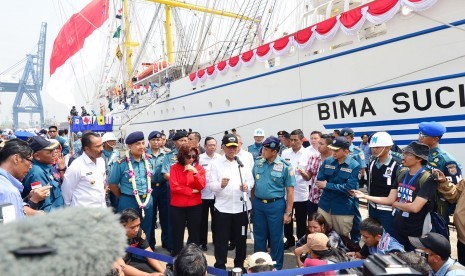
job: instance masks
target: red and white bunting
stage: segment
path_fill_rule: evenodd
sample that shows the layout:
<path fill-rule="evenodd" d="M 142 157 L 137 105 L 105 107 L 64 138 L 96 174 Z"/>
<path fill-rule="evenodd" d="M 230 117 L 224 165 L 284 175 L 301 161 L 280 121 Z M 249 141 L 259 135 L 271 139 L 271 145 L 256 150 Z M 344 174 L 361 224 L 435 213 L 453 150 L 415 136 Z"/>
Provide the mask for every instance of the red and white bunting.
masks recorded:
<path fill-rule="evenodd" d="M 272 43 L 272 49 L 273 53 L 277 56 L 281 56 L 287 54 L 290 50 L 294 42 L 293 41 L 293 36 L 287 36 L 277 40 Z"/>
<path fill-rule="evenodd" d="M 428 9 L 434 5 L 439 0 L 402 0 L 401 3 L 402 5 L 407 7 L 417 12 L 422 11 Z"/>
<path fill-rule="evenodd" d="M 337 16 L 318 23 L 301 30 L 295 33 L 278 39 L 272 42 L 265 44 L 224 61 L 188 75 L 192 85 L 196 85 L 198 80 L 205 81 L 207 77 L 214 78 L 218 71 L 222 74 L 226 74 L 229 68 L 235 71 L 239 70 L 242 64 L 248 67 L 254 64 L 256 60 L 262 62 L 266 61 L 273 55 L 277 57 L 287 54 L 293 45 L 300 49 L 306 49 L 310 47 L 315 39 L 322 40 L 328 40 L 333 38 L 337 33 L 340 30 L 347 35 L 355 35 L 360 31 L 367 20 L 374 24 L 379 24 L 384 23 L 392 19 L 402 6 L 406 7 L 416 12 L 423 11 L 433 6 L 439 0 L 376 0 L 369 3 L 343 13 Z"/>
<path fill-rule="evenodd" d="M 254 64 L 255 58 L 255 54 L 254 50 L 250 50 L 241 54 L 241 62 L 247 67 L 248 67 Z"/>

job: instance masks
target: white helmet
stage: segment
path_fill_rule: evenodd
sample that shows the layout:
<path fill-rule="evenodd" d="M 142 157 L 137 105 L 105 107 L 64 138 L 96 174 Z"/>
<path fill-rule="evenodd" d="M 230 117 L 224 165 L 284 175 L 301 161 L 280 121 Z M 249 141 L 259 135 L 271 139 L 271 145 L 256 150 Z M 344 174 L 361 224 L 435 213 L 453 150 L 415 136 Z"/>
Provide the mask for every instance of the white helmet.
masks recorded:
<path fill-rule="evenodd" d="M 112 141 L 116 141 L 117 139 L 113 133 L 112 132 L 108 132 L 106 133 L 102 136 L 102 140 L 103 142 Z"/>
<path fill-rule="evenodd" d="M 258 128 L 254 130 L 254 135 L 252 136 L 263 136 L 264 138 L 265 134 L 265 133 L 263 129 L 259 128 Z"/>
<path fill-rule="evenodd" d="M 371 138 L 370 142 L 369 147 L 384 147 L 391 146 L 394 144 L 392 139 L 390 135 L 386 132 L 382 131 L 383 132 L 376 132 Z"/>

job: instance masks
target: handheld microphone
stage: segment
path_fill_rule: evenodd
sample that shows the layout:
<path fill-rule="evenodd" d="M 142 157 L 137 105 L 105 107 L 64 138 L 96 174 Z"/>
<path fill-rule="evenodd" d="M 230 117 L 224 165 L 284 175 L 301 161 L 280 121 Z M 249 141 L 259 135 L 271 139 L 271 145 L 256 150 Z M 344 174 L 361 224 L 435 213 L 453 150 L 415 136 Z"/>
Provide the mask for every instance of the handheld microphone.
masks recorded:
<path fill-rule="evenodd" d="M 234 158 L 234 159 L 238 164 L 240 167 L 244 167 L 244 165 L 236 155 Z"/>

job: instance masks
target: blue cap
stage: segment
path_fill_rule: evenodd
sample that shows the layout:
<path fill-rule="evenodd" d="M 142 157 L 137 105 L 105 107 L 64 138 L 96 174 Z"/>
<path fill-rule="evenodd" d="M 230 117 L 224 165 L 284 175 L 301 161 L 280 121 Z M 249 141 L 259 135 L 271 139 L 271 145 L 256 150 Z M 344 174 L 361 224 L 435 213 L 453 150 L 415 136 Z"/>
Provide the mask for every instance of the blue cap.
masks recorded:
<path fill-rule="evenodd" d="M 350 128 L 346 127 L 346 128 L 341 129 L 340 134 L 343 136 L 349 136 L 354 135 L 354 131 Z"/>
<path fill-rule="evenodd" d="M 130 133 L 126 138 L 125 142 L 129 145 L 135 143 L 139 141 L 143 141 L 145 139 L 142 131 L 135 131 L 137 132 Z"/>
<path fill-rule="evenodd" d="M 158 131 L 153 131 L 149 134 L 148 139 L 149 140 L 150 140 L 154 138 L 160 138 L 162 137 L 162 133 Z"/>
<path fill-rule="evenodd" d="M 269 148 L 274 150 L 278 150 L 280 147 L 280 142 L 279 138 L 273 136 L 269 136 L 271 137 L 266 138 L 264 142 L 262 144 L 263 147 Z"/>
<path fill-rule="evenodd" d="M 434 122 L 423 122 L 419 124 L 419 129 L 424 135 L 434 137 L 441 137 L 446 131 L 446 127 L 440 123 L 436 122 L 432 121 Z"/>
<path fill-rule="evenodd" d="M 332 150 L 338 150 L 342 148 L 344 149 L 348 149 L 350 147 L 350 143 L 348 141 L 344 136 L 339 136 L 334 139 L 333 138 L 332 144 L 328 145 L 328 148 Z"/>

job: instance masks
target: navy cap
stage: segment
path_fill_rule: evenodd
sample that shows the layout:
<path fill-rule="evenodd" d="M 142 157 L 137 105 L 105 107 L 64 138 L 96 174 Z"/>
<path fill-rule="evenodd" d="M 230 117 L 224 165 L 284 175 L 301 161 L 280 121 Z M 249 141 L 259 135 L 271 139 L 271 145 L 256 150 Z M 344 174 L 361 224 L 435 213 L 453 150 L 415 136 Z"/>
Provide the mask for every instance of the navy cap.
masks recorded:
<path fill-rule="evenodd" d="M 274 150 L 278 150 L 280 147 L 280 142 L 279 138 L 273 136 L 269 136 L 271 137 L 266 138 L 264 142 L 262 144 L 263 147 L 269 148 Z"/>
<path fill-rule="evenodd" d="M 226 147 L 235 146 L 237 147 L 238 145 L 238 139 L 236 135 L 232 134 L 226 134 L 222 139 L 222 144 L 226 146 Z"/>
<path fill-rule="evenodd" d="M 35 152 L 42 150 L 52 150 L 56 148 L 59 144 L 58 142 L 53 143 L 40 136 L 35 136 L 30 138 L 29 143 L 30 148 Z"/>
<path fill-rule="evenodd" d="M 188 137 L 188 133 L 185 131 L 179 131 L 175 133 L 172 139 L 174 141 L 176 141 L 182 138 L 187 137 Z"/>
<path fill-rule="evenodd" d="M 125 143 L 129 145 L 135 143 L 139 141 L 143 141 L 145 139 L 142 131 L 137 131 L 129 134 L 126 138 Z"/>
<path fill-rule="evenodd" d="M 158 131 L 153 131 L 149 134 L 148 139 L 149 140 L 150 140 L 154 138 L 160 138 L 162 137 L 162 133 Z"/>
<path fill-rule="evenodd" d="M 414 141 L 407 146 L 403 149 L 403 152 L 411 153 L 420 158 L 426 160 L 428 160 L 429 151 L 429 147 L 425 144 Z"/>
<path fill-rule="evenodd" d="M 347 139 L 343 136 L 339 136 L 335 138 L 334 139 L 331 145 L 328 145 L 328 148 L 332 150 L 339 150 L 340 148 L 347 149 L 350 147 L 350 144 Z"/>
<path fill-rule="evenodd" d="M 343 128 L 340 132 L 341 135 L 344 136 L 349 136 L 354 135 L 354 131 L 350 128 Z"/>
<path fill-rule="evenodd" d="M 441 137 L 446 131 L 446 127 L 440 123 L 436 122 L 432 121 L 434 122 L 423 122 L 418 125 L 419 129 L 424 135 L 434 137 Z"/>
<path fill-rule="evenodd" d="M 451 246 L 449 240 L 440 234 L 432 232 L 426 234 L 421 237 L 408 237 L 410 242 L 415 248 L 419 249 L 426 248 L 432 251 L 438 255 L 443 259 L 449 258 L 451 254 Z"/>

